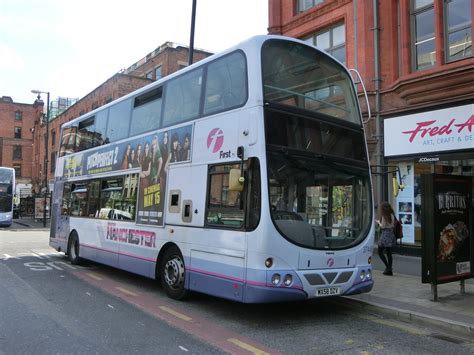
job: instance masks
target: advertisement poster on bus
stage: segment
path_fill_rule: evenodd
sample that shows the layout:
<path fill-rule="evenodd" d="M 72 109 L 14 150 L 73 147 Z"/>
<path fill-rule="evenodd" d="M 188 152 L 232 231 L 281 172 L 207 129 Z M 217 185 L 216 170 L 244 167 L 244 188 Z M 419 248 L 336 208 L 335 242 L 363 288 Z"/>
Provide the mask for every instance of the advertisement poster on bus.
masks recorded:
<path fill-rule="evenodd" d="M 174 163 L 191 161 L 191 146 L 193 134 L 193 125 L 188 125 L 181 127 L 159 132 L 153 132 L 143 136 L 89 151 L 79 153 L 65 157 L 63 177 L 68 178 L 135 169 L 139 169 L 140 182 L 138 195 L 137 218 L 137 223 L 144 224 L 163 225 L 164 197 L 164 192 L 166 188 L 166 179 L 168 166 Z"/>
<path fill-rule="evenodd" d="M 471 177 L 433 174 L 432 179 L 432 187 L 428 186 L 428 190 L 432 190 L 432 213 L 431 218 L 423 218 L 423 224 L 430 224 L 431 236 L 428 241 L 429 234 L 424 236 L 430 251 L 431 257 L 426 258 L 430 263 L 423 268 L 431 269 L 432 282 L 436 284 L 460 280 L 472 277 L 472 264 L 473 254 L 471 216 L 471 204 L 472 182 Z"/>

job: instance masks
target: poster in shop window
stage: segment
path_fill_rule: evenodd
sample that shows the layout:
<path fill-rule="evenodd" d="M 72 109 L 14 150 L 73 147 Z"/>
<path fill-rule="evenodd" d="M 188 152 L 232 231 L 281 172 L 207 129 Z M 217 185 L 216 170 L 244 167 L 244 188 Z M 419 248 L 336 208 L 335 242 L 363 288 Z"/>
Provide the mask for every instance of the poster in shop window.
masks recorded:
<path fill-rule="evenodd" d="M 472 178 L 465 176 L 431 174 L 422 176 L 423 203 L 422 218 L 422 241 L 423 245 L 422 282 L 437 284 L 460 280 L 472 277 L 473 251 L 471 216 L 472 190 Z"/>
<path fill-rule="evenodd" d="M 397 213 L 396 214 L 397 219 L 402 223 L 403 233 L 404 238 L 400 241 L 406 244 L 413 244 L 414 242 L 415 211 L 414 206 L 414 171 L 412 162 L 405 162 L 397 164 L 400 170 L 400 179 L 404 189 L 400 191 L 396 199 L 394 208 Z"/>

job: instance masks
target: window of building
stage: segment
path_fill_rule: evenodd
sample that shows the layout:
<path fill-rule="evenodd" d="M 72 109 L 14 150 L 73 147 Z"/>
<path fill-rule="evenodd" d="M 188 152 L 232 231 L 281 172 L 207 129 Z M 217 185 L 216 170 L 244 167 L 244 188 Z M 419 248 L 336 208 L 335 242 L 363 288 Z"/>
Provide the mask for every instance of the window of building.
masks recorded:
<path fill-rule="evenodd" d="M 435 34 L 435 28 L 434 7 L 433 0 L 414 0 L 413 5 L 414 7 L 412 17 L 412 23 L 414 43 L 413 47 L 414 69 L 417 70 L 424 70 L 433 67 L 436 63 Z"/>
<path fill-rule="evenodd" d="M 18 138 L 21 139 L 22 133 L 21 135 L 22 129 L 21 127 L 15 127 L 14 130 L 14 138 Z"/>
<path fill-rule="evenodd" d="M 471 0 L 445 0 L 445 15 L 446 50 L 446 61 L 449 62 L 466 58 L 472 56 L 472 17 Z"/>
<path fill-rule="evenodd" d="M 20 111 L 16 111 L 15 114 L 15 120 L 20 121 L 18 120 L 22 120 L 22 112 Z"/>
<path fill-rule="evenodd" d="M 303 12 L 323 2 L 325 0 L 298 0 L 297 5 L 297 9 L 299 13 Z"/>
<path fill-rule="evenodd" d="M 202 73 L 203 69 L 199 68 L 183 75 L 167 83 L 166 90 L 163 123 L 166 126 L 192 119 L 197 117 L 199 113 L 202 81 Z"/>
<path fill-rule="evenodd" d="M 233 168 L 237 169 L 241 166 L 238 164 L 232 165 L 219 165 L 211 167 L 209 173 L 209 182 L 208 201 L 206 217 L 206 224 L 211 226 L 230 228 L 240 228 L 243 226 L 244 218 L 243 197 L 245 192 L 229 191 L 229 171 Z"/>
<path fill-rule="evenodd" d="M 15 171 L 15 176 L 17 177 L 21 177 L 21 165 L 19 164 L 13 164 L 13 167 Z"/>
<path fill-rule="evenodd" d="M 317 34 L 311 36 L 304 39 L 303 40 L 308 43 L 315 45 L 324 50 L 333 56 L 337 59 L 344 64 L 346 63 L 346 57 L 345 34 L 345 24 L 339 24 L 324 31 L 316 33 Z"/>
<path fill-rule="evenodd" d="M 155 69 L 155 80 L 158 80 L 162 78 L 162 67 L 160 66 L 156 68 Z"/>
<path fill-rule="evenodd" d="M 54 146 L 55 146 L 56 136 L 56 129 L 52 129 L 51 132 L 51 145 Z"/>
<path fill-rule="evenodd" d="M 55 169 L 56 161 L 56 152 L 52 152 L 51 154 L 50 167 L 50 172 L 53 173 L 54 173 Z"/>
<path fill-rule="evenodd" d="M 21 160 L 22 158 L 22 146 L 18 145 L 14 145 L 16 146 L 13 146 L 13 160 Z"/>
<path fill-rule="evenodd" d="M 147 79 L 153 79 L 153 71 L 149 71 L 151 72 L 147 72 L 145 76 Z"/>

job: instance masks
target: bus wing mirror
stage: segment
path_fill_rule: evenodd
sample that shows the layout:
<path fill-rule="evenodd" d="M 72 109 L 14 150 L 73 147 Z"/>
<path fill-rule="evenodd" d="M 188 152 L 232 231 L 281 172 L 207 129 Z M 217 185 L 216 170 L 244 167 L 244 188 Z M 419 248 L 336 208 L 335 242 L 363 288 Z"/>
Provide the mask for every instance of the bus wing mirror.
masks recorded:
<path fill-rule="evenodd" d="M 239 192 L 243 191 L 244 183 L 245 180 L 243 176 L 241 176 L 241 169 L 230 169 L 229 174 L 229 190 L 231 191 L 235 191 Z"/>

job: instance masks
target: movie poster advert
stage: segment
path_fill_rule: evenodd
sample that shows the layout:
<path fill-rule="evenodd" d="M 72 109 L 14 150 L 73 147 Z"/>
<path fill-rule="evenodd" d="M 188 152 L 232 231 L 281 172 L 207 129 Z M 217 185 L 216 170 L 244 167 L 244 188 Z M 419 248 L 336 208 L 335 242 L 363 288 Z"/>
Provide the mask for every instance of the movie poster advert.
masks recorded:
<path fill-rule="evenodd" d="M 193 131 L 193 125 L 188 125 L 181 127 L 159 132 L 153 132 L 143 136 L 89 151 L 85 151 L 80 153 L 65 157 L 63 176 L 67 178 L 93 175 L 103 173 L 121 171 L 132 169 L 139 169 L 139 185 L 136 223 L 142 224 L 163 225 L 163 217 L 167 170 L 170 164 L 191 161 L 191 147 Z"/>
<path fill-rule="evenodd" d="M 431 219 L 433 226 L 433 246 L 435 270 L 435 283 L 441 283 L 454 281 L 464 279 L 471 277 L 472 267 L 472 246 L 471 205 L 472 181 L 470 177 L 459 176 L 439 175 L 433 175 L 433 214 Z"/>
<path fill-rule="evenodd" d="M 414 244 L 415 241 L 414 234 L 414 174 L 413 163 L 409 162 L 398 163 L 398 167 L 400 171 L 400 177 L 402 189 L 401 188 L 396 199 L 396 204 L 395 209 L 397 212 L 397 219 L 399 219 L 402 224 L 404 238 L 400 242 Z"/>

